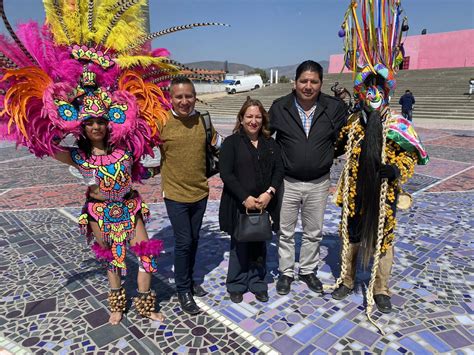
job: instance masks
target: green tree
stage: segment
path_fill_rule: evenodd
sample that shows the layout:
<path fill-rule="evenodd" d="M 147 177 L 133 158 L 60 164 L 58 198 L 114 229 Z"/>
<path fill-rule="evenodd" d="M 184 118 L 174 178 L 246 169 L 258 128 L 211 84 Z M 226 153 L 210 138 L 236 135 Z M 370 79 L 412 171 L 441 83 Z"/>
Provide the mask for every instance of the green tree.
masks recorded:
<path fill-rule="evenodd" d="M 259 74 L 261 76 L 263 83 L 266 83 L 268 81 L 268 77 L 265 70 L 260 68 L 254 68 L 254 70 L 248 74 Z"/>
<path fill-rule="evenodd" d="M 279 77 L 279 83 L 289 83 L 290 81 L 289 77 L 288 79 L 284 74 L 283 76 Z"/>

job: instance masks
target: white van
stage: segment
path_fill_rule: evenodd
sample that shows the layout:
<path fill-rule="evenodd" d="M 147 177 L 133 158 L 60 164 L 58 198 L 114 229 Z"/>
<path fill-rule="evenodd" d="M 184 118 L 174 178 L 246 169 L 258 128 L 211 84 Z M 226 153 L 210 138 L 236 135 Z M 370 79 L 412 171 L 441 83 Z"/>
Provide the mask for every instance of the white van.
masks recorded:
<path fill-rule="evenodd" d="M 227 85 L 226 86 L 226 91 L 230 94 L 235 94 L 235 93 L 248 91 L 256 89 L 263 87 L 263 82 L 261 76 L 257 74 L 253 75 L 250 75 L 238 77 Z"/>

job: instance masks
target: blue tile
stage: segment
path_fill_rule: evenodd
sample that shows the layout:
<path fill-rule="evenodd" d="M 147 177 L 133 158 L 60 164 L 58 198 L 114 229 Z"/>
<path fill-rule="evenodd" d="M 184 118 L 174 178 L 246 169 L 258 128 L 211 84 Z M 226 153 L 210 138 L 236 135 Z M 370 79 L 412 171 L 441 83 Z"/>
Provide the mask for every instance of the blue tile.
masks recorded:
<path fill-rule="evenodd" d="M 246 318 L 247 317 L 232 307 L 230 307 L 225 310 L 229 311 L 227 312 L 234 315 L 237 319 L 242 320 Z"/>
<path fill-rule="evenodd" d="M 442 241 L 440 240 L 439 240 L 425 236 L 423 236 L 419 238 L 419 240 L 430 243 L 434 244 L 438 244 Z"/>
<path fill-rule="evenodd" d="M 397 286 L 403 289 L 412 289 L 413 287 L 414 286 L 410 283 L 405 281 L 401 281 L 397 283 Z"/>
<path fill-rule="evenodd" d="M 438 351 L 441 352 L 446 352 L 452 349 L 439 338 L 434 334 L 427 330 L 425 330 L 418 333 L 419 336 L 426 341 L 434 348 Z"/>
<path fill-rule="evenodd" d="M 412 251 L 416 249 L 416 245 L 415 247 L 414 245 L 399 241 L 397 241 L 397 248 L 406 249 L 404 250 Z"/>
<path fill-rule="evenodd" d="M 213 352 L 218 350 L 218 346 L 214 345 L 213 345 L 209 347 L 209 349 L 212 353 Z"/>
<path fill-rule="evenodd" d="M 338 323 L 329 330 L 331 333 L 340 337 L 341 337 L 347 334 L 355 325 L 354 323 L 346 319 L 344 319 Z"/>
<path fill-rule="evenodd" d="M 270 324 L 267 324 L 265 323 L 256 328 L 252 331 L 252 334 L 258 334 L 269 327 L 270 327 Z"/>
<path fill-rule="evenodd" d="M 306 327 L 294 335 L 294 338 L 304 344 L 311 340 L 311 339 L 322 331 L 322 329 L 312 324 L 311 324 Z"/>
<path fill-rule="evenodd" d="M 323 318 L 321 318 L 317 320 L 316 323 L 319 326 L 323 329 L 325 329 L 329 328 L 332 324 L 332 323 Z"/>
<path fill-rule="evenodd" d="M 310 345 L 308 346 L 299 352 L 298 355 L 308 355 L 312 354 L 312 353 L 316 348 L 312 345 Z"/>
<path fill-rule="evenodd" d="M 229 309 L 222 309 L 221 312 L 224 315 L 235 322 L 239 322 L 244 318 L 240 318 L 234 314 L 229 311 Z"/>
<path fill-rule="evenodd" d="M 426 290 L 424 289 L 415 289 L 414 291 L 420 296 L 422 297 L 431 296 L 432 294 Z"/>
<path fill-rule="evenodd" d="M 427 350 L 422 346 L 420 344 L 409 338 L 405 338 L 399 341 L 399 342 L 408 349 L 412 351 L 416 354 L 425 355 L 431 354 L 433 353 Z"/>

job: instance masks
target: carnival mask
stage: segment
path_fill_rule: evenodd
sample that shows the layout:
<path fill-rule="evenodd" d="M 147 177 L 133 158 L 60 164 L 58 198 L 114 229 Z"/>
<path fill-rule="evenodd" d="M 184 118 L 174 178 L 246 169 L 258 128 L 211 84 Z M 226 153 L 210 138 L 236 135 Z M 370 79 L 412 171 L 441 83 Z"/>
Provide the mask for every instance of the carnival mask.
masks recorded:
<path fill-rule="evenodd" d="M 363 104 L 368 111 L 381 111 L 384 107 L 388 105 L 389 95 L 390 91 L 394 89 L 396 85 L 396 82 L 393 76 L 393 72 L 387 68 L 382 64 L 378 64 L 374 66 L 375 73 L 369 66 L 364 67 L 356 76 L 354 84 L 354 93 L 359 102 Z"/>
<path fill-rule="evenodd" d="M 364 102 L 364 106 L 370 111 L 381 111 L 388 103 L 388 96 L 386 97 L 383 87 L 378 85 L 371 85 L 367 87 L 366 86 Z"/>

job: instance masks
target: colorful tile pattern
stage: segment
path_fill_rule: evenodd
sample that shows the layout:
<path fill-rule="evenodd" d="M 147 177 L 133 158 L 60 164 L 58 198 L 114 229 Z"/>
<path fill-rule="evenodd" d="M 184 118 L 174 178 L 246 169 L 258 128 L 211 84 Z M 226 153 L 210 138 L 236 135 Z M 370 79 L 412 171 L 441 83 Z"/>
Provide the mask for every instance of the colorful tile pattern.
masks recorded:
<path fill-rule="evenodd" d="M 471 212 L 474 198 L 472 161 L 468 158 L 474 137 L 458 137 L 460 132 L 420 130 L 423 140 L 428 143 L 433 165 L 417 168 L 415 176 L 405 187 L 414 194 L 415 204 L 409 211 L 400 211 L 397 231 L 396 260 L 391 281 L 394 309 L 392 316 L 376 312 L 372 315 L 388 334 L 383 338 L 367 320 L 364 311 L 364 295 L 370 274 L 358 269 L 356 292 L 341 302 L 333 300 L 329 294 L 319 295 L 309 291 L 304 283 L 294 281 L 290 295 L 278 296 L 274 289 L 278 263 L 275 239 L 268 244 L 268 276 L 270 301 L 262 305 L 248 292 L 242 304 L 232 304 L 224 289 L 230 239 L 218 230 L 218 208 L 222 186 L 218 176 L 210 180 L 211 194 L 203 225 L 199 250 L 197 278 L 211 294 L 198 300 L 205 312 L 192 318 L 182 312 L 174 295 L 173 262 L 173 235 L 159 191 L 159 179 L 153 179 L 138 187 L 151 207 L 152 221 L 148 229 L 150 236 L 165 240 L 165 250 L 160 259 L 160 272 L 153 277 L 152 284 L 158 295 L 159 304 L 167 319 L 163 324 L 139 318 L 132 307 L 119 327 L 107 325 L 108 313 L 106 309 L 107 281 L 68 215 L 78 216 L 83 197 L 83 189 L 63 166 L 50 159 L 39 161 L 5 143 L 0 144 L 0 272 L 0 349 L 14 353 L 226 353 L 259 353 L 306 354 L 345 353 L 426 354 L 473 352 L 474 328 L 472 222 Z M 329 202 L 325 217 L 325 226 L 318 274 L 325 284 L 331 284 L 339 272 L 339 240 L 337 233 L 340 210 Z M 125 282 L 126 293 L 133 295 L 137 281 L 130 277 Z M 137 268 L 135 260 L 129 259 L 130 275 L 135 275 Z M 334 166 L 331 176 L 335 183 L 342 165 Z M 229 131 L 232 124 L 221 124 L 219 128 Z M 295 235 L 300 246 L 301 225 Z"/>

